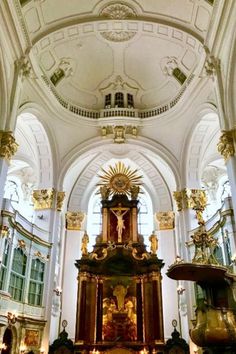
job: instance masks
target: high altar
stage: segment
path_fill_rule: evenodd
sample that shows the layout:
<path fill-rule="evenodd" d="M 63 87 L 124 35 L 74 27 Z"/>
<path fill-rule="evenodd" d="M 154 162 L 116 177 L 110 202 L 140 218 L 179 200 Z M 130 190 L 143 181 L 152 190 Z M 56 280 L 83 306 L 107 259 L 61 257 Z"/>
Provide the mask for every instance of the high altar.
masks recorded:
<path fill-rule="evenodd" d="M 82 259 L 75 261 L 78 269 L 78 289 L 75 346 L 75 353 L 141 353 L 139 352 L 163 353 L 164 343 L 161 282 L 161 270 L 163 263 L 157 256 L 157 239 L 154 234 L 150 236 L 151 252 L 147 252 L 142 235 L 138 234 L 137 220 L 138 212 L 138 198 L 140 181 L 141 177 L 119 162 L 115 167 L 110 167 L 109 171 L 103 171 L 100 187 L 102 215 L 102 233 L 98 237 L 91 253 L 87 251 L 88 236 L 85 231 L 82 241 Z"/>

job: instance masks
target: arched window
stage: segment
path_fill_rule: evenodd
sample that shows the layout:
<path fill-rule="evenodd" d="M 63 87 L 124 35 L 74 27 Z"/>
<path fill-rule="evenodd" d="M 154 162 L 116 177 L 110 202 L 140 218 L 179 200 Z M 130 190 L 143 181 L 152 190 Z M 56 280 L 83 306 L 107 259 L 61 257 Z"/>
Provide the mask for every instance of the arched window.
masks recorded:
<path fill-rule="evenodd" d="M 127 96 L 127 107 L 130 108 L 134 108 L 134 104 L 133 95 L 128 93 Z"/>
<path fill-rule="evenodd" d="M 95 244 L 96 238 L 101 232 L 102 225 L 101 204 L 101 198 L 99 194 L 97 194 L 97 189 L 92 195 L 89 201 L 88 207 L 87 228 L 87 232 L 89 236 L 89 242 L 90 248 Z"/>
<path fill-rule="evenodd" d="M 124 106 L 124 96 L 122 92 L 117 92 L 115 95 L 115 107 L 119 107 L 123 108 Z"/>
<path fill-rule="evenodd" d="M 5 240 L 4 249 L 2 259 L 0 275 L 0 289 L 3 290 L 4 290 L 4 284 L 6 276 L 7 270 L 9 250 L 9 245 L 8 240 Z"/>
<path fill-rule="evenodd" d="M 32 305 L 35 305 L 40 306 L 42 303 L 43 291 L 44 283 L 44 276 L 45 264 L 38 259 L 33 259 L 32 261 L 31 268 L 30 279 L 28 297 L 28 303 Z"/>
<path fill-rule="evenodd" d="M 14 300 L 21 301 L 23 300 L 23 294 L 25 279 L 26 267 L 27 261 L 27 257 L 21 249 L 17 248 L 14 251 L 13 261 L 12 266 L 11 273 L 10 277 L 9 292 Z"/>
<path fill-rule="evenodd" d="M 105 97 L 105 109 L 110 108 L 111 108 L 111 94 L 107 94 Z"/>
<path fill-rule="evenodd" d="M 153 221 L 153 211 L 152 202 L 150 197 L 148 193 L 142 188 L 142 194 L 139 195 L 139 202 L 138 206 L 139 210 L 138 215 L 138 233 L 142 235 L 144 238 L 144 242 L 147 246 L 149 244 L 149 240 L 148 239 L 152 232 L 154 228 Z"/>

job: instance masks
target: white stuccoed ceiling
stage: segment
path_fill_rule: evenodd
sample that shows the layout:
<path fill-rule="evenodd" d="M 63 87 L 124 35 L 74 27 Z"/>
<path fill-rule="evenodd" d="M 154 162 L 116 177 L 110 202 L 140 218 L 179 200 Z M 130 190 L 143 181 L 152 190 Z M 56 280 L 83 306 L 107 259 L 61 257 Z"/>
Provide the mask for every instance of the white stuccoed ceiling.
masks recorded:
<path fill-rule="evenodd" d="M 51 77 L 61 69 L 66 74 L 53 85 L 54 94 L 62 99 L 67 103 L 91 110 L 99 110 L 104 108 L 104 96 L 109 92 L 113 93 L 119 91 L 133 94 L 135 108 L 142 109 L 154 108 L 172 101 L 180 93 L 182 84 L 172 74 L 174 68 L 178 67 L 187 78 L 197 70 L 201 57 L 204 53 L 202 44 L 206 35 L 211 16 L 212 8 L 208 1 L 179 0 L 137 1 L 132 0 L 116 2 L 112 1 L 43 0 L 37 1 L 27 1 L 21 0 L 22 7 L 15 1 L 16 8 L 21 17 L 21 26 L 27 40 L 32 47 L 30 55 L 35 71 L 39 76 L 43 76 L 51 84 Z"/>

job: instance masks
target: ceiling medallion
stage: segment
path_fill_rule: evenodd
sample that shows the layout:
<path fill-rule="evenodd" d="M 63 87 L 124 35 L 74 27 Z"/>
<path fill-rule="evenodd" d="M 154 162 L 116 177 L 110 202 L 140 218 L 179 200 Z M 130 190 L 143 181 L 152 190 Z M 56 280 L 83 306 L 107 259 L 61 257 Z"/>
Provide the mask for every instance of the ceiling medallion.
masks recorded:
<path fill-rule="evenodd" d="M 116 194 L 123 194 L 128 195 L 132 193 L 132 189 L 141 185 L 141 181 L 139 180 L 143 177 L 139 175 L 137 175 L 137 170 L 131 170 L 130 166 L 126 167 L 122 162 L 118 162 L 114 167 L 109 165 L 109 169 L 107 171 L 103 169 L 102 168 L 103 176 L 99 175 L 100 179 L 101 177 L 101 182 L 97 185 L 107 187 L 109 190 L 111 195 Z"/>
<path fill-rule="evenodd" d="M 110 19 L 124 19 L 136 17 L 137 15 L 133 8 L 129 6 L 122 3 L 117 3 L 119 4 L 111 4 L 102 9 L 101 13 L 100 11 L 100 16 L 102 16 L 106 17 Z"/>
<path fill-rule="evenodd" d="M 119 4 L 111 4 L 102 9 L 101 13 L 100 11 L 100 16 L 103 16 L 112 20 L 121 20 L 135 18 L 137 15 L 134 9 L 131 7 L 127 5 L 122 3 L 117 3 Z M 133 31 L 121 30 L 114 30 L 116 29 L 112 30 L 101 32 L 101 35 L 107 40 L 114 42 L 121 42 L 129 40 L 134 37 L 137 32 Z"/>

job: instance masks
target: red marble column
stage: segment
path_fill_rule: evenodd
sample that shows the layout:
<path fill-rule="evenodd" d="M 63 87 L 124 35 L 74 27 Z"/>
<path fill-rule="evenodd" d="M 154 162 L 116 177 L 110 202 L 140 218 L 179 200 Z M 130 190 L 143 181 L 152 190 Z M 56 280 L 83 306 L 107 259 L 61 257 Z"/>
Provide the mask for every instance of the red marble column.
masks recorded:
<path fill-rule="evenodd" d="M 102 332 L 103 308 L 103 281 L 100 279 L 98 279 L 97 282 L 97 310 L 96 329 L 96 342 L 102 341 Z"/>
<path fill-rule="evenodd" d="M 143 342 L 143 315 L 142 310 L 143 306 L 142 291 L 142 282 L 140 278 L 135 281 L 137 281 L 136 285 L 136 289 L 137 307 L 137 340 Z"/>
<path fill-rule="evenodd" d="M 79 341 L 84 341 L 86 336 L 85 326 L 86 316 L 86 290 L 87 284 L 86 275 L 82 275 L 79 279 L 79 293 L 77 299 L 78 299 L 77 308 L 77 312 L 76 331 L 76 342 Z"/>
<path fill-rule="evenodd" d="M 153 273 L 152 276 L 152 293 L 153 313 L 153 339 L 159 341 L 164 341 L 163 324 L 162 301 L 161 290 L 161 279 L 160 274 Z"/>

